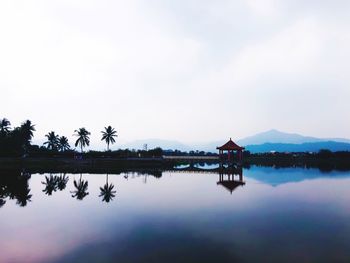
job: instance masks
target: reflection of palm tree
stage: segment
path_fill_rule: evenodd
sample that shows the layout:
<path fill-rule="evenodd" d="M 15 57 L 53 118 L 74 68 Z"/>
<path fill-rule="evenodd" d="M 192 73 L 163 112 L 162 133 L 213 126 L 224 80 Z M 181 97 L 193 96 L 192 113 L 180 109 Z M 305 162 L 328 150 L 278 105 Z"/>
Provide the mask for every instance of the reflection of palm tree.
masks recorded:
<path fill-rule="evenodd" d="M 83 180 L 81 180 L 82 175 L 80 175 L 80 178 L 78 182 L 75 180 L 74 181 L 74 187 L 77 189 L 71 192 L 72 193 L 73 193 L 72 197 L 77 198 L 79 200 L 81 200 L 89 194 L 87 191 L 88 189 L 88 182 Z"/>
<path fill-rule="evenodd" d="M 49 177 L 45 176 L 46 182 L 43 182 L 41 183 L 45 185 L 45 188 L 42 190 L 45 194 L 50 195 L 57 190 L 57 186 L 58 178 L 57 176 L 50 175 Z"/>
<path fill-rule="evenodd" d="M 111 144 L 115 143 L 115 141 L 114 137 L 117 137 L 117 131 L 113 128 L 110 126 L 106 127 L 105 126 L 105 131 L 101 131 L 102 135 L 102 139 L 100 140 L 104 141 L 102 140 L 106 141 L 107 145 L 107 149 L 109 152 L 109 144 Z"/>
<path fill-rule="evenodd" d="M 31 176 L 30 174 L 26 172 L 22 172 L 18 179 L 17 184 L 18 189 L 16 191 L 14 197 L 15 197 L 17 201 L 16 203 L 22 207 L 26 206 L 28 202 L 32 201 L 31 200 L 32 194 L 31 196 L 30 191 L 31 191 L 29 187 L 28 181 Z"/>
<path fill-rule="evenodd" d="M 69 180 L 69 178 L 64 174 L 65 175 L 60 175 L 57 179 L 57 188 L 61 191 L 65 189 L 67 184 Z"/>
<path fill-rule="evenodd" d="M 56 150 L 58 147 L 59 136 L 54 133 L 56 132 L 52 131 L 45 135 L 47 137 L 47 141 L 43 143 L 45 144 L 43 145 L 47 144 L 47 148 L 52 150 Z"/>
<path fill-rule="evenodd" d="M 58 149 L 63 152 L 64 151 L 69 150 L 70 148 L 70 147 L 67 137 L 63 136 L 61 136 L 58 141 Z"/>
<path fill-rule="evenodd" d="M 106 184 L 102 187 L 104 188 L 100 187 L 100 189 L 101 193 L 100 193 L 99 197 L 103 197 L 102 199 L 103 203 L 104 201 L 108 203 L 108 202 L 112 201 L 115 196 L 116 191 L 112 189 L 114 189 L 114 185 L 108 183 L 108 175 L 107 173 L 106 180 Z"/>
<path fill-rule="evenodd" d="M 26 206 L 28 201 L 29 203 L 31 200 L 32 195 L 30 194 L 30 190 L 29 188 L 25 188 L 25 189 L 16 195 L 17 202 L 16 203 L 22 207 Z"/>
<path fill-rule="evenodd" d="M 83 151 L 83 147 L 88 146 L 89 146 L 90 140 L 89 135 L 92 133 L 88 132 L 85 128 L 80 128 L 77 130 L 75 130 L 75 134 L 74 135 L 78 137 L 78 138 L 75 143 L 76 148 L 80 144 L 81 152 Z"/>

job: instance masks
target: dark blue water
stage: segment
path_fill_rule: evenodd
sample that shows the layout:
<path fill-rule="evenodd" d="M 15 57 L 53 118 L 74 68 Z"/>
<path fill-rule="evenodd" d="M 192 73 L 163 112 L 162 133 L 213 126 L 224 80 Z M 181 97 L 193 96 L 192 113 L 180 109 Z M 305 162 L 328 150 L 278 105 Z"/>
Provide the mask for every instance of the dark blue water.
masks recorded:
<path fill-rule="evenodd" d="M 107 179 L 106 174 L 67 174 L 65 187 L 63 182 L 56 179 L 63 174 L 51 174 L 10 174 L 17 179 L 10 179 L 9 174 L 0 174 L 1 205 L 0 212 L 0 262 L 350 262 L 350 172 L 321 173 L 317 170 L 307 170 L 294 168 L 280 169 L 253 167 L 243 171 L 243 179 L 246 185 L 238 186 L 231 192 L 222 185 L 218 185 L 219 175 L 214 173 L 164 172 L 156 176 L 133 173 L 115 175 L 108 174 L 108 187 L 112 184 L 114 188 L 101 194 Z M 21 189 L 17 189 L 13 184 L 22 184 Z M 81 187 L 87 182 L 87 187 Z M 76 186 L 81 188 L 78 192 Z"/>

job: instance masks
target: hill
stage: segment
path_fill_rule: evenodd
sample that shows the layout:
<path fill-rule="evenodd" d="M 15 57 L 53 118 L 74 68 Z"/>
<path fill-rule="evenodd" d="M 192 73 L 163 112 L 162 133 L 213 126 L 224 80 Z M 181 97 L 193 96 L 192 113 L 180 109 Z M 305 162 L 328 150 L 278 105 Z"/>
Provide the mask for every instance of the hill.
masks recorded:
<path fill-rule="evenodd" d="M 266 143 L 258 145 L 250 145 L 246 146 L 246 150 L 248 150 L 252 153 L 271 152 L 271 151 L 282 152 L 317 152 L 322 149 L 327 149 L 331 151 L 350 151 L 350 144 L 346 143 L 330 141 L 324 142 L 316 142 L 296 144 L 278 143 Z"/>
<path fill-rule="evenodd" d="M 238 144 L 245 147 L 253 153 L 262 152 L 278 151 L 285 152 L 316 152 L 322 149 L 328 149 L 332 151 L 350 151 L 350 140 L 342 138 L 320 138 L 302 135 L 294 133 L 287 133 L 285 133 L 274 129 L 241 139 L 237 140 L 233 136 L 232 138 Z M 134 141 L 120 146 L 121 148 L 138 149 L 142 149 L 145 143 L 149 149 L 160 147 L 163 149 L 168 149 L 186 151 L 196 150 L 210 152 L 217 152 L 216 147 L 221 145 L 226 142 L 228 138 L 222 140 L 214 141 L 208 143 L 186 144 L 173 140 L 151 139 Z"/>

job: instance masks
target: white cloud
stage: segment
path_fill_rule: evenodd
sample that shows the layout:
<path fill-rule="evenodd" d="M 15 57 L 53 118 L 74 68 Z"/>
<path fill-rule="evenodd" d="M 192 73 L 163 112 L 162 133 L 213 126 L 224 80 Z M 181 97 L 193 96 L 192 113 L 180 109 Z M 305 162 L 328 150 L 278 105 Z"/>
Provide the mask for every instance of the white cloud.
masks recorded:
<path fill-rule="evenodd" d="M 106 125 L 112 124 L 119 130 L 121 141 L 151 137 L 175 139 L 185 141 L 218 139 L 231 136 L 240 137 L 274 127 L 318 136 L 335 137 L 348 136 L 350 127 L 345 120 L 349 107 L 346 99 L 349 95 L 349 77 L 347 72 L 350 56 L 349 19 L 344 11 L 349 4 L 342 1 L 309 3 L 290 1 L 223 0 L 218 2 L 208 1 L 164 1 L 154 0 L 146 3 L 141 1 L 88 1 L 4 1 L 0 3 L 0 92 L 7 99 L 0 106 L 0 113 L 16 124 L 28 117 L 37 123 L 39 140 L 47 131 L 54 130 L 62 134 L 71 135 L 74 129 L 84 125 L 94 132 L 94 143 L 99 144 L 99 131 Z M 330 127 L 323 123 L 334 123 Z M 310 120 L 317 124 L 310 126 Z"/>

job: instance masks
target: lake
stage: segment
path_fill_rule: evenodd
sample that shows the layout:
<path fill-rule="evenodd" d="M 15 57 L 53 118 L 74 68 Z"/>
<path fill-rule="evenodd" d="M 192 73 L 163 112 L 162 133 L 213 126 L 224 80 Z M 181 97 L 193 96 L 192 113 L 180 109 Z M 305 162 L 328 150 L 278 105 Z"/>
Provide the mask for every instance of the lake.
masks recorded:
<path fill-rule="evenodd" d="M 335 171 L 323 173 L 316 169 L 253 167 L 243 170 L 243 183 L 229 189 L 225 184 L 219 184 L 220 174 L 210 172 L 166 171 L 155 173 L 144 173 L 132 172 L 108 175 L 108 186 L 104 189 L 107 179 L 107 174 L 29 174 L 23 171 L 0 171 L 0 248 L 0 262 L 350 262 L 350 172 Z"/>

